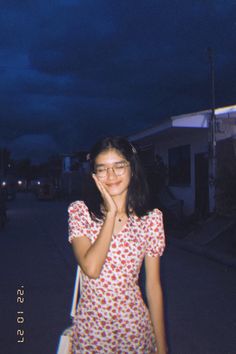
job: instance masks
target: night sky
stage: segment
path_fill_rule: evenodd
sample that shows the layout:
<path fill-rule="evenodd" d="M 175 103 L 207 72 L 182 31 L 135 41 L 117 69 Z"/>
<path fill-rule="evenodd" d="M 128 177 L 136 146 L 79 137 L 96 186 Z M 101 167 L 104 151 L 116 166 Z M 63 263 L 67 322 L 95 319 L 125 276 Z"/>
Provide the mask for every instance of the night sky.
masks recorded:
<path fill-rule="evenodd" d="M 29 157 L 35 162 L 44 161 L 50 154 L 63 153 L 87 149 L 100 137 L 111 134 L 127 135 L 148 128 L 173 115 L 192 112 L 210 108 L 211 100 L 209 63 L 207 48 L 212 47 L 214 51 L 216 87 L 216 107 L 236 104 L 236 0 L 230 0 L 86 0 L 0 0 L 0 147 L 6 147 L 11 150 L 13 158 Z"/>

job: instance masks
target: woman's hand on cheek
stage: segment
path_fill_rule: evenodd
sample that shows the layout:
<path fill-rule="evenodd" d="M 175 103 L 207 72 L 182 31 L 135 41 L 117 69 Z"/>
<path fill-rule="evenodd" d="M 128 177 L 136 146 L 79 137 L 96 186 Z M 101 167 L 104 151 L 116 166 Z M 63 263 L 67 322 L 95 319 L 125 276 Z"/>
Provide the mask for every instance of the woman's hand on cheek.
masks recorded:
<path fill-rule="evenodd" d="M 103 183 L 99 180 L 95 174 L 92 174 L 92 178 L 93 178 L 97 187 L 100 192 L 104 202 L 104 206 L 108 214 L 109 213 L 114 213 L 115 216 L 117 213 L 117 207 L 111 196 L 105 187 Z"/>

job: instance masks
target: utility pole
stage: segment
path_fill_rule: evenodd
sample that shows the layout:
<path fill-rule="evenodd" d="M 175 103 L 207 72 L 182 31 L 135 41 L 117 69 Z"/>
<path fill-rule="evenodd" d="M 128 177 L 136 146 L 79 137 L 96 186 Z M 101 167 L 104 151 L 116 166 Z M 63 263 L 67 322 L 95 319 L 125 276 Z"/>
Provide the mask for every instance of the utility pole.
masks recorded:
<path fill-rule="evenodd" d="M 212 47 L 208 47 L 208 56 L 210 67 L 211 90 L 211 113 L 209 121 L 209 156 L 209 181 L 210 187 L 212 194 L 214 208 L 210 206 L 210 211 L 214 211 L 212 210 L 215 209 L 215 189 L 216 167 L 216 126 L 215 103 L 215 70 L 214 55 Z"/>

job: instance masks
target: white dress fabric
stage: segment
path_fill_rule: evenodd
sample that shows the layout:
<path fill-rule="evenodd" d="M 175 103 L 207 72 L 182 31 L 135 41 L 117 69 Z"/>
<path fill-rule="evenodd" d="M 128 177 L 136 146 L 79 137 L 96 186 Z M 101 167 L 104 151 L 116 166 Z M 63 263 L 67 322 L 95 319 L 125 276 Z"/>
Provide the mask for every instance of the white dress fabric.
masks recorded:
<path fill-rule="evenodd" d="M 155 339 L 149 312 L 143 300 L 138 283 L 139 272 L 145 255 L 153 257 L 162 256 L 165 246 L 165 238 L 162 219 L 162 214 L 157 208 L 140 218 L 131 215 L 120 232 L 113 236 L 107 256 L 100 275 L 97 279 L 91 279 L 82 272 L 83 282 L 83 290 L 73 323 L 73 354 L 150 354 L 155 352 Z M 69 206 L 69 243 L 75 237 L 87 237 L 94 244 L 102 225 L 102 221 L 95 222 L 91 218 L 87 207 L 83 201 L 76 201 Z"/>

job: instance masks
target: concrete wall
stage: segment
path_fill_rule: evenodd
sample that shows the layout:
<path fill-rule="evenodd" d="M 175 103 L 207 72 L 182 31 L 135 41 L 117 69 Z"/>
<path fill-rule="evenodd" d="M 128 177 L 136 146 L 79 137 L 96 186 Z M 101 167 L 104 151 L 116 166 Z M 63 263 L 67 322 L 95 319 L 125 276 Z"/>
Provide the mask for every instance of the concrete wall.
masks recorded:
<path fill-rule="evenodd" d="M 158 137 L 155 143 L 155 152 L 160 155 L 163 159 L 164 163 L 168 166 L 168 149 L 177 147 L 183 145 L 190 145 L 191 163 L 191 180 L 190 185 L 186 186 L 173 186 L 169 185 L 169 187 L 177 199 L 183 200 L 184 202 L 183 211 L 185 215 L 189 215 L 194 212 L 195 202 L 195 172 L 194 168 L 195 160 L 195 154 L 209 151 L 208 150 L 208 131 L 204 129 L 199 130 L 195 129 L 193 131 L 189 130 L 188 133 L 182 133 L 180 129 L 180 134 L 176 134 L 174 138 L 169 139 Z"/>

